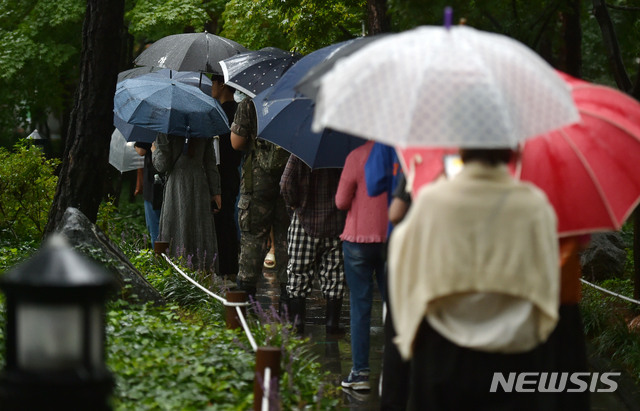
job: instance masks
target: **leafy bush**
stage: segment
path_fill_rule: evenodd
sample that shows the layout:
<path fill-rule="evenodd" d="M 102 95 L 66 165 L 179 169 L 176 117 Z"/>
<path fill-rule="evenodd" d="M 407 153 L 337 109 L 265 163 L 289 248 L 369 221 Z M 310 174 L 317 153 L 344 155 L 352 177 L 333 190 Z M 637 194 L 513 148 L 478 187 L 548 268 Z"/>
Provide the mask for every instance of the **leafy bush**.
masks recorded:
<path fill-rule="evenodd" d="M 640 332 L 629 330 L 628 321 L 634 317 L 640 314 L 640 310 L 637 305 L 611 295 L 606 294 L 585 284 L 583 288 L 583 297 L 580 304 L 586 336 L 594 347 L 596 355 L 608 357 L 620 365 L 632 375 L 636 382 L 640 384 Z M 631 279 L 610 279 L 600 284 L 603 288 L 628 297 L 633 296 L 633 283 Z"/>
<path fill-rule="evenodd" d="M 0 272 L 7 270 L 25 260 L 30 256 L 37 251 L 39 242 L 31 240 L 21 242 L 14 239 L 0 239 Z"/>
<path fill-rule="evenodd" d="M 47 159 L 39 148 L 29 145 L 26 140 L 22 140 L 14 146 L 13 152 L 0 147 L 0 238 L 24 241 L 35 241 L 41 238 L 48 218 L 48 214 L 55 191 L 57 180 L 54 171 L 60 161 L 53 159 Z"/>
<path fill-rule="evenodd" d="M 116 410 L 136 409 L 141 410 L 196 410 L 213 409 L 243 410 L 251 407 L 253 388 L 253 353 L 242 348 L 236 341 L 240 338 L 238 332 L 225 329 L 222 322 L 205 324 L 192 318 L 184 322 L 179 315 L 180 308 L 176 306 L 154 308 L 150 306 L 134 307 L 119 302 L 109 311 L 107 323 L 108 344 L 107 349 L 108 365 L 116 377 L 116 388 L 113 403 Z"/>

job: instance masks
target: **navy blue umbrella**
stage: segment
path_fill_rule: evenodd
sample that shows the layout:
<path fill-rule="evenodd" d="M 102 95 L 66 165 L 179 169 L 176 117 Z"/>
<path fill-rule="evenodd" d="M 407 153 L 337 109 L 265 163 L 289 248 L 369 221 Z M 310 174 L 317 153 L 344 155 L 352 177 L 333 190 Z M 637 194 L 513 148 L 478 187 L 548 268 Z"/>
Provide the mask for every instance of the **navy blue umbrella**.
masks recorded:
<path fill-rule="evenodd" d="M 344 57 L 348 56 L 372 42 L 390 34 L 388 33 L 384 33 L 372 36 L 361 37 L 341 43 L 335 50 L 323 60 L 308 70 L 295 86 L 295 89 L 304 95 L 315 100 L 319 88 L 318 79 L 333 67 L 337 61 Z"/>
<path fill-rule="evenodd" d="M 348 154 L 355 148 L 363 144 L 367 140 L 344 133 L 326 129 L 318 133 L 312 131 L 311 126 L 315 102 L 298 92 L 293 88 L 309 70 L 329 57 L 338 50 L 352 41 L 348 41 L 329 46 L 309 54 L 301 59 L 287 71 L 275 85 L 254 97 L 253 101 L 256 109 L 258 124 L 258 137 L 275 143 L 298 157 L 313 169 L 324 168 L 339 168 L 344 166 L 344 162 Z"/>
<path fill-rule="evenodd" d="M 268 47 L 260 50 L 241 53 L 220 61 L 226 84 L 239 90 L 253 98 L 261 92 L 277 83 L 284 73 L 300 59 L 301 55 L 289 52 L 273 47 Z"/>
<path fill-rule="evenodd" d="M 229 127 L 226 115 L 218 101 L 198 89 L 175 80 L 166 78 L 145 75 L 135 78 L 125 80 L 117 84 L 114 100 L 114 113 L 121 119 L 130 124 L 158 132 L 175 135 L 190 137 L 210 137 L 229 132 Z"/>

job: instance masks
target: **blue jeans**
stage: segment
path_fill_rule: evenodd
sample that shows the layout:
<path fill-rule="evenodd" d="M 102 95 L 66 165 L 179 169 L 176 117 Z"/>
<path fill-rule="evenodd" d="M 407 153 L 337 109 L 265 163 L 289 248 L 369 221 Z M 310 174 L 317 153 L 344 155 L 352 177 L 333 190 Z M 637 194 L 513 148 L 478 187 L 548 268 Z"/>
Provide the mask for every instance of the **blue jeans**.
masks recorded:
<path fill-rule="evenodd" d="M 161 210 L 154 210 L 151 202 L 145 200 L 144 203 L 145 215 L 146 225 L 150 236 L 152 248 L 153 248 L 156 240 L 157 240 L 159 232 L 159 222 Z"/>
<path fill-rule="evenodd" d="M 373 277 L 375 272 L 378 288 L 385 299 L 386 293 L 385 262 L 386 250 L 385 243 L 356 243 L 343 241 L 345 276 L 350 292 L 350 324 L 351 330 L 352 370 L 357 372 L 369 370 L 370 329 L 373 294 Z"/>

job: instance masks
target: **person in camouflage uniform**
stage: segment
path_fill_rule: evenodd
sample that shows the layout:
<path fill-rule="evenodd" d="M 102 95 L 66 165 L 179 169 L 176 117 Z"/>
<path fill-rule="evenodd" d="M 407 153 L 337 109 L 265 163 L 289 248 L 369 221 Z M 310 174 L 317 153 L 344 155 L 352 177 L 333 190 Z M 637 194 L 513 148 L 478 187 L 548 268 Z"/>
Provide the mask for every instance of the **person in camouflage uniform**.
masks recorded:
<path fill-rule="evenodd" d="M 238 287 L 255 297 L 257 280 L 262 273 L 264 257 L 267 251 L 267 243 L 272 225 L 274 232 L 275 256 L 278 263 L 276 277 L 281 289 L 281 301 L 287 298 L 286 287 L 287 279 L 286 270 L 288 258 L 287 249 L 287 232 L 290 219 L 279 187 L 280 179 L 290 153 L 273 144 L 257 138 L 257 117 L 252 100 L 246 97 L 238 106 L 231 128 L 231 140 L 233 148 L 244 152 L 240 186 L 240 195 L 238 203 L 238 222 L 241 233 L 239 267 L 237 278 Z"/>

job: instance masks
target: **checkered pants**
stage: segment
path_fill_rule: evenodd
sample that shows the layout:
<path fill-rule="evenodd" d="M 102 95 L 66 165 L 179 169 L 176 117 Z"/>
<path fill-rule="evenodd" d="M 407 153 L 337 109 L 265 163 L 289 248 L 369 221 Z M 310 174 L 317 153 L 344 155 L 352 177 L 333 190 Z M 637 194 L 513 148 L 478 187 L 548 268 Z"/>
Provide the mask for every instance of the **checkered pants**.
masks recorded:
<path fill-rule="evenodd" d="M 342 242 L 339 237 L 315 238 L 307 235 L 300 223 L 298 216 L 294 213 L 288 231 L 288 249 L 289 259 L 287 269 L 288 284 L 287 289 L 289 297 L 296 298 L 304 298 L 311 293 L 314 276 L 317 272 L 321 290 L 325 299 L 342 299 L 345 287 L 344 264 Z"/>

